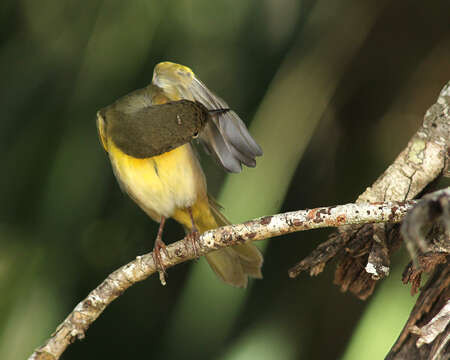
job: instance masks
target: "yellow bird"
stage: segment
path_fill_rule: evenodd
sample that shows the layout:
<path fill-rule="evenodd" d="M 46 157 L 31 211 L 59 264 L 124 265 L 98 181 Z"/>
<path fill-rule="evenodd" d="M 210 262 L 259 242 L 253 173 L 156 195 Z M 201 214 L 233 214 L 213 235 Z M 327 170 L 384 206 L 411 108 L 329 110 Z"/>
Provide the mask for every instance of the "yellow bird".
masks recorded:
<path fill-rule="evenodd" d="M 245 125 L 235 112 L 229 109 L 227 103 L 208 89 L 188 67 L 169 62 L 162 62 L 155 66 L 151 84 L 119 99 L 113 104 L 97 112 L 97 126 L 102 145 L 109 156 L 115 176 L 124 191 L 154 220 L 160 223 L 154 247 L 155 260 L 160 271 L 164 272 L 161 262 L 161 250 L 165 250 L 162 235 L 165 220 L 170 217 L 182 224 L 191 234 L 198 234 L 228 224 L 216 205 L 208 196 L 205 176 L 189 140 L 198 136 L 208 152 L 229 172 L 241 172 L 241 163 L 254 168 L 256 164 L 255 157 L 262 155 L 262 150 L 250 135 Z M 207 261 L 217 275 L 226 283 L 239 287 L 247 287 L 248 277 L 261 278 L 262 255 L 252 243 L 246 243 L 206 254 Z"/>

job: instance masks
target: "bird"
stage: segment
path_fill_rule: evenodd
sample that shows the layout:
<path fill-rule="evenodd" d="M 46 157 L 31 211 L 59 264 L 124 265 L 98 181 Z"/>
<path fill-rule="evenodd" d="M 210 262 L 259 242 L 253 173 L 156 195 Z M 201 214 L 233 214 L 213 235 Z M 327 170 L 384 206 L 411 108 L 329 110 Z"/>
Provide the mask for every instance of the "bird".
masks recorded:
<path fill-rule="evenodd" d="M 110 160 L 114 174 L 121 188 L 149 217 L 160 223 L 153 250 L 153 256 L 163 284 L 165 284 L 161 252 L 168 256 L 162 236 L 166 219 L 171 218 L 183 225 L 193 242 L 201 233 L 230 223 L 220 211 L 220 206 L 208 195 L 206 179 L 192 144 L 197 139 L 226 172 L 237 173 L 242 170 L 242 164 L 253 168 L 256 164 L 256 157 L 262 155 L 262 149 L 252 137 L 244 123 L 225 101 L 211 91 L 194 73 L 189 67 L 166 61 L 155 66 L 151 83 L 120 98 L 97 112 L 97 127 L 100 141 Z M 205 255 L 207 261 L 219 278 L 232 286 L 246 288 L 249 277 L 262 278 L 262 253 L 250 242 L 212 251 Z"/>

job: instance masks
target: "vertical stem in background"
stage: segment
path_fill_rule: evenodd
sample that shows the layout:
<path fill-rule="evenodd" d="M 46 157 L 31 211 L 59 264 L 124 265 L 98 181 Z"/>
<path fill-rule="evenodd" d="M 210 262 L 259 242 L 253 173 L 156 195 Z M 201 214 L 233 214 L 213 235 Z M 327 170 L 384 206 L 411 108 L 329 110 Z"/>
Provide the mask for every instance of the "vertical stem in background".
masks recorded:
<path fill-rule="evenodd" d="M 227 176 L 219 201 L 225 206 L 228 218 L 234 223 L 262 215 L 277 212 L 283 201 L 292 177 L 304 151 L 336 88 L 348 64 L 363 43 L 385 2 L 358 2 L 353 0 L 334 3 L 322 1 L 317 4 L 298 40 L 299 45 L 313 39 L 305 48 L 310 49 L 306 54 L 293 49 L 286 57 L 268 90 L 255 117 L 250 131 L 263 148 L 264 154 L 255 169 L 246 169 L 240 174 Z M 212 353 L 225 340 L 231 329 L 246 297 L 250 292 L 232 288 L 217 281 L 204 261 L 200 261 L 193 269 L 185 289 L 181 296 L 165 338 L 164 354 L 169 358 L 181 354 L 192 354 L 201 349 L 203 355 Z M 319 37 L 316 33 L 319 29 L 323 31 Z M 336 13 L 345 15 L 337 18 Z M 175 341 L 182 338 L 183 342 Z"/>

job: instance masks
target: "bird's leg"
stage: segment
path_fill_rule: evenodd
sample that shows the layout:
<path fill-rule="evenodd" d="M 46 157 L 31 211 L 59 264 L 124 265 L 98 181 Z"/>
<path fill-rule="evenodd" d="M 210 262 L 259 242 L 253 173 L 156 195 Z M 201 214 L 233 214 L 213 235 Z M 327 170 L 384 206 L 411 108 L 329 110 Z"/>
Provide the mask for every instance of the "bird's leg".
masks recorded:
<path fill-rule="evenodd" d="M 165 222 L 165 217 L 161 215 L 161 219 L 156 240 L 155 241 L 152 255 L 155 263 L 156 268 L 159 273 L 162 285 L 166 285 L 165 277 L 166 271 L 164 265 L 162 264 L 161 251 L 162 250 L 167 258 L 171 258 L 166 248 L 165 244 L 162 240 L 162 235 Z"/>
<path fill-rule="evenodd" d="M 191 241 L 194 251 L 195 256 L 199 258 L 198 250 L 198 246 L 199 232 L 195 224 L 192 212 L 192 210 L 189 206 L 188 210 L 190 217 L 192 226 L 191 228 L 191 232 L 187 234 L 187 238 Z"/>

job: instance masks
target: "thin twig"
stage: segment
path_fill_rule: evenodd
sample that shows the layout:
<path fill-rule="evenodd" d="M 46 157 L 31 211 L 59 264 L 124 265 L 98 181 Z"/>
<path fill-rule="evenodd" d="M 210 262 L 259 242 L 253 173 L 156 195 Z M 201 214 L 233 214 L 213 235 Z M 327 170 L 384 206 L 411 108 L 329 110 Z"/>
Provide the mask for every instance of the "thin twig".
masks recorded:
<path fill-rule="evenodd" d="M 241 224 L 226 226 L 205 232 L 199 237 L 197 253 L 203 255 L 215 250 L 243 243 L 243 242 L 260 240 L 294 232 L 327 227 L 335 227 L 346 225 L 385 222 L 395 223 L 400 222 L 417 201 L 351 204 L 303 210 L 263 217 Z M 136 282 L 142 281 L 157 271 L 151 252 L 136 258 L 111 274 L 79 304 L 75 308 L 59 326 L 49 339 L 28 358 L 34 360 L 41 359 L 54 360 L 59 358 L 68 346 L 76 340 L 84 338 L 86 332 L 90 325 L 94 322 L 110 303 Z M 168 268 L 196 257 L 196 251 L 189 240 L 184 239 L 167 246 L 169 257 L 161 253 L 163 267 Z"/>

